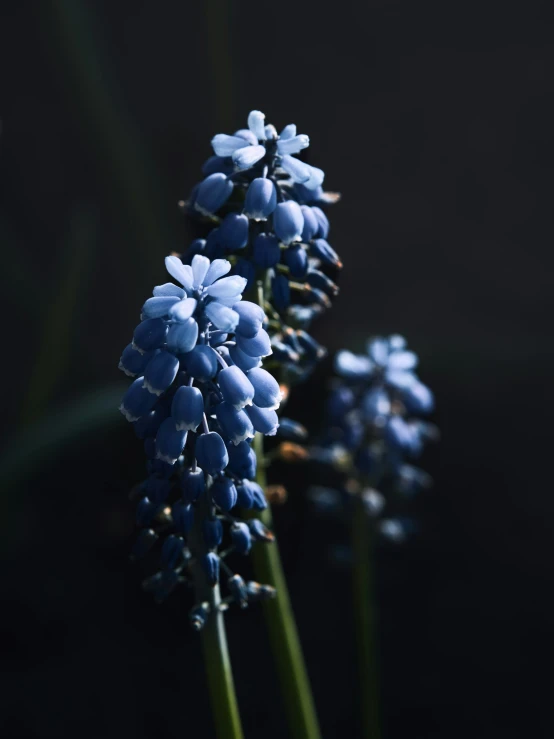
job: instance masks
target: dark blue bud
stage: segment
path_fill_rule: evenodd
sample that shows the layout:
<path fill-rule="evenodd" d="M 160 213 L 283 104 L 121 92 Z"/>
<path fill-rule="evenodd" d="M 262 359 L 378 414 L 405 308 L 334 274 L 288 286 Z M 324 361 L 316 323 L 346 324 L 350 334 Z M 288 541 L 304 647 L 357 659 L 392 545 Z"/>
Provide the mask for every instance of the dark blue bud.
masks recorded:
<path fill-rule="evenodd" d="M 310 288 L 306 294 L 306 298 L 310 304 L 316 304 L 321 306 L 325 308 L 331 308 L 331 302 L 328 296 L 321 290 L 317 288 Z"/>
<path fill-rule="evenodd" d="M 222 257 L 225 250 L 219 238 L 219 228 L 214 228 L 209 233 L 206 240 L 206 244 L 202 255 L 205 256 L 211 260 Z"/>
<path fill-rule="evenodd" d="M 145 320 L 137 326 L 133 335 L 133 339 L 132 346 L 140 351 L 146 352 L 154 350 L 162 346 L 165 341 L 168 329 L 167 322 L 160 318 L 152 318 Z"/>
<path fill-rule="evenodd" d="M 391 416 L 385 428 L 385 438 L 392 448 L 403 451 L 415 456 L 421 452 L 422 448 L 422 442 L 420 433 L 416 425 L 408 423 L 400 416 Z"/>
<path fill-rule="evenodd" d="M 155 475 L 151 475 L 142 483 L 141 488 L 145 495 L 154 503 L 159 504 L 164 502 L 168 498 L 172 483 L 166 478 Z"/>
<path fill-rule="evenodd" d="M 251 478 L 255 477 L 257 465 L 257 460 L 255 452 L 246 441 L 244 441 L 235 446 L 230 444 L 228 448 L 229 462 L 229 470 L 240 478 Z"/>
<path fill-rule="evenodd" d="M 278 383 L 270 373 L 261 368 L 254 368 L 248 372 L 247 376 L 254 389 L 253 401 L 256 406 L 267 409 L 276 409 L 279 407 L 283 394 Z"/>
<path fill-rule="evenodd" d="M 182 537 L 171 534 L 164 541 L 160 557 L 161 566 L 167 569 L 175 569 L 182 563 L 183 557 L 183 551 L 186 543 Z"/>
<path fill-rule="evenodd" d="M 327 239 L 329 232 L 330 225 L 326 215 L 318 206 L 312 206 L 312 212 L 316 219 L 318 224 L 318 234 L 317 234 L 320 238 Z"/>
<path fill-rule="evenodd" d="M 249 222 L 246 215 L 234 213 L 228 213 L 219 226 L 219 241 L 224 246 L 227 251 L 235 251 L 243 248 L 248 244 L 249 226 Z"/>
<path fill-rule="evenodd" d="M 273 542 L 275 538 L 274 534 L 258 519 L 252 519 L 248 521 L 248 525 L 251 534 L 255 540 L 267 542 Z"/>
<path fill-rule="evenodd" d="M 269 585 L 262 585 L 254 581 L 250 581 L 246 583 L 248 599 L 252 601 L 264 601 L 275 597 L 277 591 L 275 588 Z"/>
<path fill-rule="evenodd" d="M 403 464 L 398 467 L 397 474 L 396 487 L 398 491 L 405 495 L 413 495 L 425 488 L 429 488 L 432 484 L 432 477 L 422 470 L 411 465 Z"/>
<path fill-rule="evenodd" d="M 307 429 L 301 424 L 287 417 L 281 417 L 279 423 L 278 436 L 291 441 L 303 441 L 307 439 L 308 435 Z"/>
<path fill-rule="evenodd" d="M 255 268 L 251 261 L 241 258 L 237 262 L 233 269 L 233 274 L 243 277 L 247 280 L 247 289 L 251 287 L 255 281 Z"/>
<path fill-rule="evenodd" d="M 203 534 L 205 545 L 210 549 L 214 549 L 220 545 L 223 537 L 223 526 L 221 520 L 215 517 L 213 518 L 205 519 L 203 523 Z"/>
<path fill-rule="evenodd" d="M 206 243 L 206 239 L 199 239 L 192 240 L 192 243 L 188 246 L 182 259 L 183 264 L 190 264 L 194 256 L 198 254 L 205 255 Z"/>
<path fill-rule="evenodd" d="M 230 529 L 230 533 L 231 541 L 237 553 L 245 555 L 249 553 L 252 543 L 252 538 L 247 524 L 240 522 L 234 522 Z M 242 505 L 239 498 L 239 505 Z"/>
<path fill-rule="evenodd" d="M 190 430 L 195 431 L 202 422 L 204 411 L 204 401 L 202 393 L 198 388 L 186 385 L 178 388 L 173 398 L 171 409 L 171 414 L 177 430 L 184 431 Z"/>
<path fill-rule="evenodd" d="M 147 497 L 143 497 L 137 505 L 135 519 L 138 526 L 142 527 L 149 526 L 152 522 L 160 509 L 160 503 L 154 503 Z"/>
<path fill-rule="evenodd" d="M 182 453 L 187 437 L 187 431 L 177 430 L 173 419 L 170 417 L 163 421 L 156 435 L 156 458 L 170 464 L 174 464 Z"/>
<path fill-rule="evenodd" d="M 244 209 L 245 215 L 256 221 L 265 221 L 270 214 L 274 212 L 277 202 L 277 196 L 275 187 L 272 181 L 267 178 L 255 178 L 251 183 L 248 189 L 245 200 Z"/>
<path fill-rule="evenodd" d="M 238 411 L 247 405 L 251 404 L 254 396 L 254 388 L 244 372 L 237 366 L 230 366 L 220 371 L 217 378 L 218 383 L 224 399 L 228 403 Z"/>
<path fill-rule="evenodd" d="M 281 341 L 273 340 L 272 346 L 275 359 L 280 363 L 289 365 L 299 362 L 300 358 L 299 354 L 289 345 Z"/>
<path fill-rule="evenodd" d="M 162 421 L 166 419 L 169 415 L 169 411 L 165 403 L 157 401 L 154 408 L 139 419 L 134 424 L 134 429 L 138 438 L 143 439 L 155 436 Z"/>
<path fill-rule="evenodd" d="M 254 263 L 259 267 L 266 269 L 273 267 L 279 262 L 281 253 L 280 244 L 278 239 L 273 234 L 261 233 L 254 240 L 252 258 Z"/>
<path fill-rule="evenodd" d="M 200 183 L 196 197 L 194 207 L 202 213 L 209 215 L 216 213 L 226 202 L 229 198 L 233 190 L 233 185 L 232 181 L 228 179 L 226 175 L 222 173 L 214 173 L 209 175 Z"/>
<path fill-rule="evenodd" d="M 133 377 L 143 374 L 146 367 L 154 353 L 153 351 L 145 352 L 140 352 L 131 345 L 130 343 L 124 350 L 121 356 L 119 364 L 119 369 L 129 376 Z"/>
<path fill-rule="evenodd" d="M 253 357 L 265 357 L 272 354 L 271 343 L 269 336 L 265 330 L 261 327 L 253 338 L 249 338 L 239 335 L 236 336 L 236 342 L 238 347 L 247 355 Z"/>
<path fill-rule="evenodd" d="M 304 227 L 302 233 L 302 241 L 307 242 L 314 238 L 319 229 L 319 224 L 311 208 L 306 205 L 301 205 L 301 209 L 304 219 Z"/>
<path fill-rule="evenodd" d="M 251 357 L 244 353 L 236 344 L 229 347 L 229 356 L 231 360 L 235 364 L 244 372 L 248 372 L 249 370 L 260 366 L 262 362 L 261 357 Z"/>
<path fill-rule="evenodd" d="M 363 396 L 361 404 L 361 412 L 366 422 L 380 426 L 384 425 L 386 421 L 386 417 L 391 413 L 391 401 L 387 392 L 382 387 L 374 387 Z"/>
<path fill-rule="evenodd" d="M 180 298 L 173 295 L 166 295 L 164 296 L 155 296 L 146 300 L 146 301 L 143 305 L 141 313 L 142 317 L 150 319 L 152 318 L 167 317 L 170 312 L 171 308 L 180 302 Z"/>
<path fill-rule="evenodd" d="M 151 529 L 142 529 L 138 534 L 131 551 L 130 555 L 131 559 L 138 559 L 147 555 L 159 538 L 157 534 Z"/>
<path fill-rule="evenodd" d="M 276 309 L 279 313 L 284 313 L 290 304 L 290 287 L 288 278 L 282 274 L 275 274 L 272 278 L 271 282 L 273 302 Z"/>
<path fill-rule="evenodd" d="M 144 581 L 143 586 L 144 590 L 152 593 L 157 603 L 161 603 L 167 598 L 177 585 L 179 582 L 179 577 L 176 572 L 169 570 L 164 570 L 163 572 L 159 572 Z"/>
<path fill-rule="evenodd" d="M 199 331 L 197 322 L 192 316 L 185 320 L 186 321 L 174 323 L 169 330 L 167 338 L 167 347 L 173 352 L 181 354 L 188 353 L 195 347 L 197 340 Z"/>
<path fill-rule="evenodd" d="M 146 456 L 150 459 L 154 459 L 156 454 L 155 438 L 151 437 L 147 437 L 144 442 L 144 449 Z"/>
<path fill-rule="evenodd" d="M 340 268 L 342 267 L 342 263 L 338 255 L 325 239 L 319 238 L 310 242 L 310 248 L 309 246 L 310 255 L 320 259 L 325 264 Z"/>
<path fill-rule="evenodd" d="M 308 268 L 308 256 L 306 251 L 301 244 L 293 244 L 284 251 L 284 262 L 289 268 L 291 277 L 295 279 L 302 280 L 305 278 Z"/>
<path fill-rule="evenodd" d="M 247 605 L 248 594 L 244 580 L 239 575 L 235 574 L 228 579 L 227 583 L 230 591 L 234 599 L 239 603 L 241 607 L 246 607 Z"/>
<path fill-rule="evenodd" d="M 194 469 L 190 468 L 183 470 L 181 481 L 181 487 L 183 500 L 188 503 L 192 503 L 196 501 L 205 490 L 205 478 L 203 469 L 198 466 Z"/>
<path fill-rule="evenodd" d="M 180 357 L 182 365 L 189 375 L 202 382 L 212 379 L 217 372 L 219 366 L 215 350 L 211 346 L 205 345 L 197 345 L 193 350 L 185 354 Z"/>
<path fill-rule="evenodd" d="M 222 476 L 215 479 L 210 490 L 213 502 L 223 511 L 227 512 L 236 505 L 237 499 L 237 491 L 233 481 L 228 477 Z"/>
<path fill-rule="evenodd" d="M 211 586 L 215 586 L 219 580 L 220 560 L 218 556 L 212 552 L 210 552 L 201 557 L 200 562 L 203 569 L 206 575 L 208 582 Z"/>
<path fill-rule="evenodd" d="M 319 270 L 314 269 L 310 269 L 306 277 L 306 281 L 311 287 L 319 289 L 323 291 L 328 295 L 333 297 L 339 294 L 339 288 L 329 277 Z"/>
<path fill-rule="evenodd" d="M 180 533 L 186 535 L 191 531 L 194 523 L 194 507 L 189 504 L 185 504 L 179 501 L 172 505 L 172 519 L 176 530 Z"/>
<path fill-rule="evenodd" d="M 229 462 L 229 456 L 222 438 L 217 432 L 209 432 L 198 436 L 196 440 L 195 451 L 196 457 L 200 465 L 207 474 L 211 475 L 215 475 L 223 471 Z"/>
<path fill-rule="evenodd" d="M 246 412 L 250 419 L 255 430 L 267 436 L 272 436 L 276 434 L 279 424 L 278 417 L 274 409 L 259 408 L 257 405 L 253 405 L 246 408 Z"/>
<path fill-rule="evenodd" d="M 283 243 L 288 244 L 300 240 L 304 225 L 304 218 L 300 206 L 294 200 L 290 200 L 277 205 L 273 214 L 273 224 L 274 230 L 277 236 Z"/>
<path fill-rule="evenodd" d="M 248 415 L 242 410 L 238 410 L 225 401 L 217 405 L 215 409 L 215 414 L 223 434 L 231 443 L 235 445 L 245 440 L 254 438 L 254 429 Z"/>
<path fill-rule="evenodd" d="M 119 409 L 128 421 L 134 422 L 149 412 L 153 407 L 157 400 L 157 396 L 149 392 L 144 386 L 144 378 L 139 376 L 131 385 L 125 394 Z"/>
<path fill-rule="evenodd" d="M 347 449 L 352 450 L 356 449 L 362 442 L 365 430 L 363 425 L 358 416 L 350 412 L 342 422 L 343 436 L 343 442 Z"/>
<path fill-rule="evenodd" d="M 233 306 L 233 308 L 239 315 L 239 322 L 235 329 L 236 333 L 246 338 L 253 338 L 259 331 L 262 327 L 266 317 L 262 308 L 258 305 L 249 301 L 243 300 Z"/>
<path fill-rule="evenodd" d="M 152 393 L 156 395 L 161 395 L 164 391 L 168 389 L 173 382 L 179 369 L 179 360 L 172 354 L 164 350 L 161 350 L 151 358 L 145 370 L 144 377 L 144 387 Z"/>
<path fill-rule="evenodd" d="M 200 631 L 205 625 L 209 616 L 210 608 L 209 603 L 206 602 L 195 606 L 189 611 L 189 621 L 192 627 L 196 631 Z"/>
<path fill-rule="evenodd" d="M 238 486 L 237 484 L 237 495 L 238 493 L 237 504 L 242 508 L 249 509 L 253 508 L 257 510 L 263 510 L 268 507 L 263 490 L 259 484 L 249 479 L 243 479 Z"/>
<path fill-rule="evenodd" d="M 317 342 L 313 337 L 303 330 L 297 330 L 296 335 L 302 349 L 310 359 L 319 361 L 327 355 L 327 349 Z"/>
<path fill-rule="evenodd" d="M 228 175 L 232 173 L 234 168 L 233 167 L 232 158 L 214 155 L 206 160 L 202 166 L 202 173 L 205 177 L 218 172 Z"/>

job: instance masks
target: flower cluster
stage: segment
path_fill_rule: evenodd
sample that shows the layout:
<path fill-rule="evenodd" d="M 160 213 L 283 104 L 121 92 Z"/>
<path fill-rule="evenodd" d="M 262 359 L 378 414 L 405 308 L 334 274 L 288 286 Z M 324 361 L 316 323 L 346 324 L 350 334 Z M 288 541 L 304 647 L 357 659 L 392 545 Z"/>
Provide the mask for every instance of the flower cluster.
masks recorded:
<path fill-rule="evenodd" d="M 369 515 L 379 516 L 385 507 L 384 490 L 409 495 L 430 485 L 430 478 L 425 472 L 409 463 L 422 453 L 425 442 L 437 438 L 437 428 L 420 417 L 433 412 L 434 400 L 431 390 L 419 380 L 415 372 L 418 361 L 417 356 L 406 348 L 406 340 L 397 334 L 385 338 L 375 338 L 369 341 L 366 354 L 358 355 L 345 350 L 339 352 L 335 359 L 335 369 L 339 377 L 331 391 L 327 405 L 327 426 L 323 442 L 312 454 L 316 457 L 348 472 L 348 492 L 360 492 Z M 397 540 L 403 539 L 410 527 L 408 519 L 390 518 L 379 521 L 379 528 L 383 534 Z M 325 506 L 335 505 L 338 498 L 332 491 L 319 489 L 312 492 L 314 499 Z"/>
<path fill-rule="evenodd" d="M 249 290 L 260 289 L 262 302 L 270 320 L 268 324 L 275 360 L 293 376 L 304 378 L 326 351 L 306 331 L 314 317 L 330 304 L 339 289 L 327 272 L 334 272 L 342 266 L 337 254 L 328 242 L 329 222 L 320 206 L 336 202 L 340 196 L 322 191 L 323 171 L 302 161 L 295 156 L 310 145 L 308 136 L 297 133 L 295 124 L 289 124 L 279 134 L 273 125 L 265 125 L 265 115 L 253 110 L 248 117 L 248 128 L 236 131 L 233 135 L 217 134 L 212 140 L 214 155 L 205 162 L 203 169 L 205 178 L 195 186 L 186 204 L 188 213 L 205 219 L 211 228 L 205 237 L 194 240 L 183 256 L 184 263 L 190 263 L 196 254 L 202 254 L 212 259 L 227 256 L 233 261 L 233 274 L 245 277 Z"/>
<path fill-rule="evenodd" d="M 143 304 L 141 320 L 122 355 L 119 368 L 135 379 L 125 394 L 120 409 L 145 444 L 148 476 L 141 486 L 136 520 L 141 529 L 133 551 L 134 556 L 144 556 L 163 534 L 159 571 L 144 584 L 161 601 L 181 582 L 196 581 L 198 575 L 212 588 L 220 581 L 220 570 L 224 571 L 229 594 L 223 602 L 244 604 L 271 595 L 272 588 L 244 580 L 229 569 L 223 558 L 232 551 L 246 555 L 255 541 L 270 542 L 274 537 L 256 517 L 241 522 L 232 512 L 236 505 L 244 509 L 263 510 L 267 505 L 262 488 L 255 482 L 256 456 L 250 444 L 256 433 L 274 436 L 279 425 L 276 412 L 281 400 L 281 390 L 275 379 L 262 367 L 262 359 L 273 353 L 265 327 L 266 315 L 259 305 L 241 299 L 247 280 L 239 275 L 228 275 L 232 266 L 227 260 L 195 255 L 189 266 L 173 255 L 165 259 L 167 271 L 180 284 L 168 283 L 155 287 L 152 296 Z M 209 599 L 198 602 L 190 614 L 193 626 L 202 628 L 210 608 Z M 228 543 L 224 552 L 218 551 L 226 535 Z"/>

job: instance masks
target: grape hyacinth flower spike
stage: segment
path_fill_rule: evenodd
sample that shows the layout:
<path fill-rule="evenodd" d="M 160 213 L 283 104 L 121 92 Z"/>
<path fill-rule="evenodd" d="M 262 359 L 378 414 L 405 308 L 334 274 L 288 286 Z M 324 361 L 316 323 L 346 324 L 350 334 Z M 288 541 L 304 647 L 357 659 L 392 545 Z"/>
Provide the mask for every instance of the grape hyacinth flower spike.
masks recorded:
<path fill-rule="evenodd" d="M 232 266 L 227 260 L 195 255 L 189 266 L 173 255 L 165 259 L 168 274 L 176 281 L 157 286 L 142 307 L 141 320 L 121 357 L 119 368 L 134 379 L 119 408 L 144 444 L 148 477 L 138 486 L 137 523 L 140 530 L 133 549 L 133 557 L 142 557 L 159 545 L 159 570 L 143 584 L 161 602 L 182 582 L 193 584 L 198 599 L 190 613 L 190 623 L 196 630 L 204 627 L 214 609 L 221 610 L 235 603 L 241 607 L 272 595 L 271 587 L 245 582 L 225 562 L 232 551 L 247 554 L 256 541 L 271 542 L 270 532 L 260 536 L 262 523 L 255 518 L 244 524 L 234 511 L 240 493 L 254 511 L 261 511 L 267 506 L 263 490 L 249 479 L 255 472 L 256 460 L 249 445 L 260 425 L 252 420 L 272 403 L 277 408 L 279 396 L 265 379 L 261 356 L 254 357 L 255 367 L 242 369 L 229 356 L 245 334 L 253 341 L 264 331 L 265 316 L 259 306 L 241 300 L 247 280 L 237 275 L 229 275 Z M 225 528 L 229 531 L 231 545 L 221 551 Z M 222 599 L 218 596 L 220 582 L 228 592 Z"/>

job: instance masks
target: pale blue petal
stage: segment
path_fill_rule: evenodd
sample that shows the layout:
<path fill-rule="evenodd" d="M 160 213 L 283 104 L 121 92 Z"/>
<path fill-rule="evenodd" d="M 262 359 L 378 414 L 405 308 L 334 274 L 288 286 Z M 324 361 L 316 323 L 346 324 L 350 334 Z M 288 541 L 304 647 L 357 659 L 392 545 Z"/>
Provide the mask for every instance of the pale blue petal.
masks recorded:
<path fill-rule="evenodd" d="M 298 135 L 291 138 L 285 139 L 280 139 L 277 143 L 277 148 L 280 155 L 289 155 L 298 153 L 309 146 L 310 141 L 308 135 Z"/>
<path fill-rule="evenodd" d="M 193 281 L 192 268 L 188 265 L 184 265 L 179 257 L 173 256 L 169 256 L 165 258 L 165 265 L 169 274 L 181 283 L 187 292 L 192 291 L 193 287 Z"/>
<path fill-rule="evenodd" d="M 378 365 L 384 367 L 387 365 L 389 353 L 389 344 L 387 340 L 382 338 L 375 338 L 368 343 L 368 353 L 371 359 Z"/>
<path fill-rule="evenodd" d="M 398 334 L 394 334 L 389 337 L 389 344 L 392 350 L 396 351 L 397 350 L 401 350 L 405 348 L 407 344 L 406 339 L 402 336 Z"/>
<path fill-rule="evenodd" d="M 230 271 L 231 265 L 229 261 L 225 259 L 214 259 L 212 262 L 204 278 L 203 285 L 206 287 L 212 284 Z"/>
<path fill-rule="evenodd" d="M 249 113 L 248 118 L 248 127 L 251 132 L 255 135 L 258 140 L 265 140 L 265 116 L 261 111 L 254 110 Z"/>
<path fill-rule="evenodd" d="M 310 178 L 311 174 L 309 166 L 289 155 L 282 156 L 281 166 L 290 176 L 293 181 L 299 183 L 306 183 Z"/>
<path fill-rule="evenodd" d="M 418 360 L 417 356 L 412 351 L 395 351 L 389 355 L 388 366 L 391 370 L 409 370 L 413 369 L 417 366 Z"/>
<path fill-rule="evenodd" d="M 154 287 L 153 294 L 156 297 L 165 297 L 174 296 L 180 299 L 186 296 L 185 292 L 182 288 L 178 286 L 173 283 L 165 283 L 165 284 Z"/>
<path fill-rule="evenodd" d="M 315 189 L 321 186 L 324 180 L 324 172 L 320 169 L 307 164 L 310 174 L 309 180 L 304 183 L 307 188 L 311 189 Z"/>
<path fill-rule="evenodd" d="M 213 323 L 216 328 L 225 331 L 234 331 L 239 321 L 239 315 L 235 311 L 228 307 L 217 301 L 212 301 L 206 305 L 205 312 L 210 321 Z"/>
<path fill-rule="evenodd" d="M 197 302 L 194 298 L 186 298 L 173 306 L 169 312 L 171 318 L 176 321 L 181 323 L 187 321 L 193 314 L 196 308 Z"/>
<path fill-rule="evenodd" d="M 193 257 L 191 264 L 193 275 L 193 287 L 196 289 L 204 284 L 204 280 L 210 266 L 210 260 L 206 257 L 198 254 Z"/>
<path fill-rule="evenodd" d="M 183 323 L 176 323 L 171 326 L 167 335 L 167 345 L 170 350 L 179 353 L 186 353 L 191 351 L 195 347 L 198 336 L 198 323 L 192 318 L 189 319 Z"/>
<path fill-rule="evenodd" d="M 297 128 L 295 124 L 289 124 L 284 127 L 280 134 L 280 139 L 283 140 L 289 139 L 295 137 L 297 133 Z"/>
<path fill-rule="evenodd" d="M 274 140 L 278 138 L 277 130 L 276 129 L 274 125 L 270 124 L 267 124 L 264 129 L 266 140 Z"/>
<path fill-rule="evenodd" d="M 180 302 L 179 298 L 175 296 L 168 296 L 164 297 L 160 296 L 150 298 L 145 302 L 142 308 L 142 315 L 147 319 L 163 317 L 167 315 L 175 304 Z"/>
<path fill-rule="evenodd" d="M 244 148 L 237 150 L 232 156 L 233 161 L 238 169 L 241 170 L 249 169 L 261 159 L 265 156 L 266 150 L 264 146 L 260 145 L 254 146 L 247 146 Z"/>
<path fill-rule="evenodd" d="M 247 280 L 239 275 L 234 275 L 222 278 L 208 287 L 206 291 L 209 295 L 215 298 L 220 298 L 224 299 L 243 292 L 247 284 Z"/>
<path fill-rule="evenodd" d="M 251 145 L 258 145 L 258 140 L 254 134 L 248 129 L 238 129 L 234 134 L 234 136 L 238 136 L 244 139 Z"/>
<path fill-rule="evenodd" d="M 248 142 L 244 138 L 237 136 L 232 136 L 224 134 L 218 134 L 212 138 L 211 143 L 214 151 L 217 156 L 224 157 L 229 157 L 238 149 L 247 146 Z"/>
<path fill-rule="evenodd" d="M 359 377 L 362 378 L 370 376 L 374 365 L 368 357 L 361 355 L 356 355 L 351 352 L 346 350 L 342 350 L 336 355 L 334 364 L 336 372 L 344 377 L 355 378 Z"/>
<path fill-rule="evenodd" d="M 217 302 L 230 307 L 233 307 L 242 300 L 242 293 L 237 293 L 239 294 L 234 294 L 228 297 L 223 297 L 217 298 Z"/>
<path fill-rule="evenodd" d="M 385 374 L 385 381 L 398 389 L 404 390 L 419 382 L 414 374 L 410 371 L 394 370 L 388 370 Z"/>

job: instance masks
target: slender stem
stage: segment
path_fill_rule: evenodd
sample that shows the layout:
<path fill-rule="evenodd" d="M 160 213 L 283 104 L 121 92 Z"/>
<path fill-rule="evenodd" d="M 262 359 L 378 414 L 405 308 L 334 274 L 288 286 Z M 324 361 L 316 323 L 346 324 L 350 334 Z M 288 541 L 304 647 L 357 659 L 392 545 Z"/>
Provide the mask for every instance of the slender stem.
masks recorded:
<path fill-rule="evenodd" d="M 234 684 L 228 648 L 223 614 L 220 610 L 221 598 L 219 585 L 213 586 L 209 584 L 201 567 L 197 563 L 193 568 L 196 602 L 209 602 L 210 612 L 205 626 L 202 632 L 202 639 L 206 674 L 212 705 L 212 713 L 218 739 L 243 739 L 243 735 Z M 195 523 L 190 536 L 190 542 L 197 560 L 208 551 L 202 533 L 202 522 L 213 513 L 209 490 L 198 501 L 195 513 Z"/>
<path fill-rule="evenodd" d="M 374 557 L 371 525 L 360 496 L 354 496 L 354 508 L 351 533 L 353 556 L 353 590 L 355 625 L 358 660 L 362 732 L 363 739 L 379 739 L 380 735 L 378 661 L 376 630 L 375 588 L 373 563 Z"/>
<path fill-rule="evenodd" d="M 253 556 L 254 568 L 257 579 L 276 588 L 277 592 L 276 598 L 264 603 L 265 616 L 274 657 L 276 664 L 289 724 L 290 737 L 294 739 L 319 739 L 320 733 L 316 712 L 306 668 L 278 548 L 276 541 L 271 544 L 253 547 Z M 257 433 L 253 443 L 258 461 L 256 480 L 264 489 L 266 485 L 266 476 L 263 452 L 263 434 Z M 266 526 L 271 527 L 273 518 L 269 507 L 259 516 Z"/>

